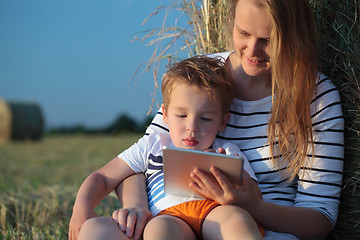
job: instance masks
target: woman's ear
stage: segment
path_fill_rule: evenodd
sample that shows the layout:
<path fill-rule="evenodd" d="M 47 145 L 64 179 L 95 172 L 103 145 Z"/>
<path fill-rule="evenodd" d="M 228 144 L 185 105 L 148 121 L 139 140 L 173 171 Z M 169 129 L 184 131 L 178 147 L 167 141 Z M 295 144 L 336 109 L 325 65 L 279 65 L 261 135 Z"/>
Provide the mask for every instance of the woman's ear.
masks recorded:
<path fill-rule="evenodd" d="M 224 115 L 222 119 L 221 126 L 220 124 L 219 130 L 224 130 L 228 121 L 230 117 L 230 113 L 228 113 Z"/>
<path fill-rule="evenodd" d="M 166 110 L 164 104 L 161 104 L 162 111 L 163 115 L 163 120 L 165 124 L 168 124 L 168 119 Z"/>

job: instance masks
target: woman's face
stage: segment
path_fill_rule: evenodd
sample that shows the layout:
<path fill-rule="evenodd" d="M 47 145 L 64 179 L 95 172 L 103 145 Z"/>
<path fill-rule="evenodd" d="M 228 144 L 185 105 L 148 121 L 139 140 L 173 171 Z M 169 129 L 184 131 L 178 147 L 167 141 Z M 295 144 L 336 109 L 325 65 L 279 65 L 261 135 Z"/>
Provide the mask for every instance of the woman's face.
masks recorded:
<path fill-rule="evenodd" d="M 233 34 L 233 40 L 236 56 L 236 63 L 242 65 L 246 74 L 250 76 L 265 77 L 269 76 L 270 70 L 270 45 L 269 45 L 271 30 L 271 21 L 264 9 L 260 8 L 250 1 L 248 0 L 239 0 L 236 7 Z"/>

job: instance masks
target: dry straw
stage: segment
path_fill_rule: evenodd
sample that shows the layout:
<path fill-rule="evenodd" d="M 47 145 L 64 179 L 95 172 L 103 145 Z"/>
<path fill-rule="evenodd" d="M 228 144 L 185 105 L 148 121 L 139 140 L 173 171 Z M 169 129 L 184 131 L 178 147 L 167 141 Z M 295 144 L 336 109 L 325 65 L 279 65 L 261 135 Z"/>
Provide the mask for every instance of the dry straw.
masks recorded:
<path fill-rule="evenodd" d="M 44 130 L 44 120 L 40 106 L 38 104 L 31 102 L 8 102 L 11 111 L 12 117 L 12 129 L 11 138 L 14 140 L 23 140 L 27 139 L 32 140 L 38 140 L 42 138 Z"/>
<path fill-rule="evenodd" d="M 75 193 L 76 192 L 73 186 L 54 185 L 42 187 L 35 189 L 28 189 L 13 191 L 8 191 L 4 194 L 0 194 L 0 239 L 62 239 L 67 239 L 68 221 L 70 217 L 74 203 Z M 109 194 L 100 205 L 95 210 L 98 215 L 103 216 L 110 215 L 114 209 L 120 208 L 120 206 L 115 194 Z"/>
<path fill-rule="evenodd" d="M 12 120 L 11 113 L 10 109 L 8 105 L 5 101 L 0 99 L 0 144 L 10 140 L 11 134 L 11 122 Z"/>
<path fill-rule="evenodd" d="M 0 99 L 0 144 L 10 140 L 38 140 L 42 138 L 44 131 L 44 120 L 40 106 L 38 104 L 30 102 L 7 102 Z"/>
<path fill-rule="evenodd" d="M 360 114 L 360 88 L 359 84 L 360 78 L 360 23 L 359 19 L 360 9 L 360 0 L 327 0 L 325 1 L 310 1 L 313 5 L 317 23 L 319 36 L 318 41 L 321 59 L 321 63 L 322 71 L 331 77 L 338 88 L 341 96 L 345 120 L 345 150 L 344 173 L 343 189 L 341 198 L 340 213 L 336 228 L 329 237 L 331 239 L 360 239 L 360 130 L 359 120 Z"/>
<path fill-rule="evenodd" d="M 344 178 L 339 217 L 336 227 L 327 239 L 360 239 L 360 123 L 360 45 L 360 23 L 359 19 L 360 9 L 360 0 L 311 0 L 318 29 L 318 43 L 321 60 L 321 70 L 332 79 L 340 91 L 345 119 L 345 161 Z M 228 9 L 228 0 L 171 0 L 171 4 L 167 8 L 163 7 L 158 8 L 147 20 L 156 15 L 163 13 L 164 17 L 163 25 L 157 29 L 150 30 L 142 41 L 149 41 L 149 45 L 155 45 L 155 50 L 147 64 L 146 72 L 154 67 L 155 91 L 157 87 L 158 71 L 162 59 L 175 59 L 185 54 L 189 56 L 198 54 L 218 52 L 226 50 L 229 42 L 226 34 Z M 167 25 L 168 15 L 175 16 L 175 21 Z M 185 24 L 181 25 L 179 20 L 184 20 Z"/>

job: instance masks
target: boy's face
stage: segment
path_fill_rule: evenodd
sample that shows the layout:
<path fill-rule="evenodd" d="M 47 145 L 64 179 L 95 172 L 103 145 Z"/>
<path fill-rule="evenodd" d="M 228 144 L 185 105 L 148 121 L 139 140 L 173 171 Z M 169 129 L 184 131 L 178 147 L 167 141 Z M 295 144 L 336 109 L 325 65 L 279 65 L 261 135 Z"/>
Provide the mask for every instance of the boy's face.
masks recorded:
<path fill-rule="evenodd" d="M 181 83 L 176 85 L 171 94 L 167 109 L 166 111 L 163 104 L 162 106 L 164 123 L 168 124 L 171 139 L 175 146 L 176 147 L 203 151 L 209 148 L 213 142 L 218 131 L 224 129 L 230 114 L 223 115 L 220 102 L 214 100 L 208 96 L 206 92 L 198 91 L 185 83 Z"/>

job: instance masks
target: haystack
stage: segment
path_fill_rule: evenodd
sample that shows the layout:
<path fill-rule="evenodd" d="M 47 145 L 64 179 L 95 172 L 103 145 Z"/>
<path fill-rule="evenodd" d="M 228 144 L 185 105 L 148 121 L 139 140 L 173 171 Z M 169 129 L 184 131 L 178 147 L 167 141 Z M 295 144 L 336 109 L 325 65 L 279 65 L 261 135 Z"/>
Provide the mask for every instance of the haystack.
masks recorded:
<path fill-rule="evenodd" d="M 0 100 L 0 142 L 4 142 L 10 140 L 38 140 L 42 138 L 44 131 L 44 121 L 41 109 L 36 103 L 20 102 L 5 102 L 4 100 Z"/>
<path fill-rule="evenodd" d="M 11 113 L 10 109 L 8 105 L 5 101 L 0 99 L 0 144 L 9 140 L 11 136 Z"/>
<path fill-rule="evenodd" d="M 317 22 L 319 50 L 320 50 L 322 71 L 328 75 L 336 85 L 340 92 L 345 120 L 345 152 L 343 182 L 343 189 L 341 194 L 339 214 L 337 224 L 334 230 L 327 239 L 360 239 L 360 126 L 359 122 L 360 110 L 360 22 L 359 18 L 360 10 L 360 0 L 323 0 L 321 1 L 312 1 Z"/>

